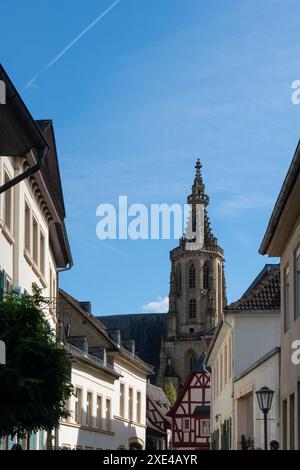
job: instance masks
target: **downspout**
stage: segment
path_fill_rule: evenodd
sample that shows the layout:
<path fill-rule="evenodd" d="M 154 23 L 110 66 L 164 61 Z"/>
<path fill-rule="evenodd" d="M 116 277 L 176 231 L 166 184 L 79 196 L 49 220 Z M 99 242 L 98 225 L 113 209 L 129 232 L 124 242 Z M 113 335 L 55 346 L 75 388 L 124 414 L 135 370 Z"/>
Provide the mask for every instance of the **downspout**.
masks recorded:
<path fill-rule="evenodd" d="M 41 169 L 44 163 L 45 158 L 48 151 L 49 147 L 50 146 L 46 145 L 42 149 L 38 150 L 38 154 L 37 163 L 33 166 L 24 171 L 23 173 L 17 176 L 5 184 L 0 187 L 0 194 L 10 189 L 14 186 L 35 173 Z"/>
<path fill-rule="evenodd" d="M 234 363 L 234 352 L 233 335 L 233 331 L 234 331 L 233 327 L 226 319 L 224 312 L 222 314 L 222 319 L 224 324 L 225 324 L 230 328 L 232 333 L 231 338 L 231 357 L 232 355 L 231 364 L 231 370 L 232 390 L 232 424 L 231 429 L 232 433 L 231 437 L 232 441 L 232 448 L 234 445 L 235 439 L 234 441 L 235 434 L 234 436 L 235 428 L 235 413 L 234 392 L 234 383 L 233 379 Z"/>

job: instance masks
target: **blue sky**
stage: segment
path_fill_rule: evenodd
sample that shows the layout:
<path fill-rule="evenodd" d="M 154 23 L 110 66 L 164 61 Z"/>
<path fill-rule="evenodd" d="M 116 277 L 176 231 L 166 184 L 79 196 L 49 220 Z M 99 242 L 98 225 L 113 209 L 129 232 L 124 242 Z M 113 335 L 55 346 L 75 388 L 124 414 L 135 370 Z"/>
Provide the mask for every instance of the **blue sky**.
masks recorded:
<path fill-rule="evenodd" d="M 114 2 L 106 0 L 69 1 L 10 0 L 1 3 L 0 59 L 35 118 L 52 118 L 54 122 L 67 212 L 67 226 L 75 264 L 72 270 L 61 276 L 62 287 L 81 300 L 92 300 L 95 315 L 141 312 L 146 304 L 166 299 L 169 283 L 169 252 L 176 244 L 175 240 L 101 241 L 96 238 L 96 207 L 103 202 L 117 203 L 119 195 L 127 195 L 130 203 L 184 203 L 192 185 L 195 158 L 199 157 L 203 164 L 203 174 L 210 199 L 209 214 L 214 232 L 225 251 L 228 300 L 235 300 L 243 293 L 268 259 L 258 254 L 258 249 L 272 209 L 299 138 L 300 107 L 291 103 L 291 82 L 300 78 L 300 55 L 298 2 L 293 0 L 225 0 L 122 0 L 52 66 L 41 73 L 33 84 L 25 90 L 25 85 L 42 70 L 83 30 Z"/>

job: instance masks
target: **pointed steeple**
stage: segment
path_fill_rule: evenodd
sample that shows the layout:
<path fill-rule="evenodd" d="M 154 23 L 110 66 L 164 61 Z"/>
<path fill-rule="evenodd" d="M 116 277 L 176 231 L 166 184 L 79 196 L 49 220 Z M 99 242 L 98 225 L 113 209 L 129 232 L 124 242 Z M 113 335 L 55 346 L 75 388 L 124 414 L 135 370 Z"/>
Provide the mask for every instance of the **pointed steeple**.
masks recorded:
<path fill-rule="evenodd" d="M 207 206 L 209 202 L 209 198 L 208 197 L 205 193 L 205 186 L 203 182 L 201 171 L 202 165 L 199 159 L 199 157 L 196 162 L 195 167 L 196 171 L 194 181 L 192 188 L 192 194 L 188 196 L 187 200 L 189 204 L 197 203 L 201 203 L 206 205 Z"/>

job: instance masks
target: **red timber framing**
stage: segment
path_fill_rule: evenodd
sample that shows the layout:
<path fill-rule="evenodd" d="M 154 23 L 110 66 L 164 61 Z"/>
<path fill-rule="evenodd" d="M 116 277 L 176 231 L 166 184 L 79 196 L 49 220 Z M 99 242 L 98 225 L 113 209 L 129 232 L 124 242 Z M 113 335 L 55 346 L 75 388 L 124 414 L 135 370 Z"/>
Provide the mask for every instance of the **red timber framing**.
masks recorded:
<path fill-rule="evenodd" d="M 211 400 L 210 379 L 210 375 L 201 368 L 202 370 L 192 372 L 188 378 L 183 388 L 178 397 L 177 401 L 168 414 L 172 420 L 172 448 L 207 450 L 210 448 L 210 406 Z"/>

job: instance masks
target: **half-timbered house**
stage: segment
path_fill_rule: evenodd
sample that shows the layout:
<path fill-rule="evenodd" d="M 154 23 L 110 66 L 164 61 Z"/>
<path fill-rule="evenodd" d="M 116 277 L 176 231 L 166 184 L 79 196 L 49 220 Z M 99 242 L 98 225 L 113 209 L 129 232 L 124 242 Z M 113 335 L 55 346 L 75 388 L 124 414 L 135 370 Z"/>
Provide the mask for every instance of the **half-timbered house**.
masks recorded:
<path fill-rule="evenodd" d="M 181 449 L 209 450 L 210 446 L 210 405 L 211 401 L 210 378 L 210 374 L 203 368 L 203 358 L 200 358 L 196 363 L 177 399 L 175 404 L 168 413 L 172 420 L 172 448 Z"/>

